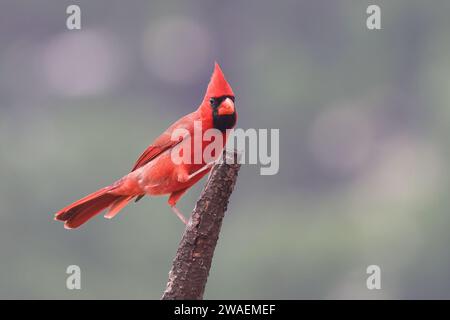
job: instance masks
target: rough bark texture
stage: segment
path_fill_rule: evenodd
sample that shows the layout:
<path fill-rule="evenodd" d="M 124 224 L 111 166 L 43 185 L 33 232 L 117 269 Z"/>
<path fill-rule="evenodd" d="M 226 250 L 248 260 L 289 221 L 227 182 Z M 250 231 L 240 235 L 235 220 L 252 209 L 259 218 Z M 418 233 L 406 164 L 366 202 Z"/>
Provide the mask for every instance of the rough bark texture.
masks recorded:
<path fill-rule="evenodd" d="M 224 151 L 223 157 L 234 159 L 234 164 L 223 163 L 217 164 L 213 167 L 209 178 L 197 202 L 186 228 L 175 257 L 171 271 L 169 273 L 169 278 L 166 289 L 162 297 L 163 300 L 182 299 L 190 299 L 201 300 L 203 296 L 214 252 L 219 235 L 224 214 L 227 208 L 228 201 L 235 184 L 240 166 L 237 162 L 238 156 L 236 152 Z"/>

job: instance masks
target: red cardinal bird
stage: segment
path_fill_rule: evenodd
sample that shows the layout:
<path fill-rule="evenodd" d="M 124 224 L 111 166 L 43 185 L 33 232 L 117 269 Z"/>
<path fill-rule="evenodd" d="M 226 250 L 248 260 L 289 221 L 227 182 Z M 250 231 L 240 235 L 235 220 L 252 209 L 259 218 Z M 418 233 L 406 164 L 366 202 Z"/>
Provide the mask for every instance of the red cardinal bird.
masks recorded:
<path fill-rule="evenodd" d="M 112 218 L 136 196 L 136 202 L 145 195 L 169 195 L 168 204 L 181 220 L 186 224 L 186 219 L 175 206 L 177 202 L 187 190 L 209 172 L 212 167 L 211 163 L 206 163 L 201 155 L 201 163 L 193 164 L 184 163 L 176 164 L 171 157 L 171 151 L 175 146 L 193 143 L 194 122 L 201 124 L 202 132 L 214 128 L 220 130 L 223 136 L 222 148 L 226 145 L 227 131 L 235 126 L 237 119 L 237 115 L 234 104 L 234 94 L 230 86 L 227 82 L 217 62 L 202 102 L 197 110 L 183 117 L 174 123 L 145 150 L 135 163 L 130 173 L 120 179 L 111 185 L 103 188 L 81 199 L 62 209 L 55 214 L 55 220 L 64 221 L 64 227 L 68 229 L 76 228 L 104 210 L 110 208 L 104 218 Z M 190 137 L 172 140 L 172 133 L 178 129 L 188 130 Z M 202 152 L 211 142 L 202 141 Z M 197 148 L 191 147 L 193 157 Z"/>

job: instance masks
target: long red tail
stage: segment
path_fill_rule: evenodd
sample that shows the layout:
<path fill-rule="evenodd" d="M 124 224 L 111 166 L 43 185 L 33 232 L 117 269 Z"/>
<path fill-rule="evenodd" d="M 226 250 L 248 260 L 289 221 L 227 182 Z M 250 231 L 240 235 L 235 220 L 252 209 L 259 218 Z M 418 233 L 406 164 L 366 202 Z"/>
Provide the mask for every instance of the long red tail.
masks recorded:
<path fill-rule="evenodd" d="M 127 196 L 115 195 L 107 192 L 113 187 L 105 187 L 81 199 L 62 209 L 55 214 L 55 220 L 63 221 L 65 222 L 64 227 L 68 229 L 72 229 L 77 228 L 102 211 L 109 207 L 110 207 L 110 212 L 104 217 L 111 218 L 130 201 L 132 197 Z"/>

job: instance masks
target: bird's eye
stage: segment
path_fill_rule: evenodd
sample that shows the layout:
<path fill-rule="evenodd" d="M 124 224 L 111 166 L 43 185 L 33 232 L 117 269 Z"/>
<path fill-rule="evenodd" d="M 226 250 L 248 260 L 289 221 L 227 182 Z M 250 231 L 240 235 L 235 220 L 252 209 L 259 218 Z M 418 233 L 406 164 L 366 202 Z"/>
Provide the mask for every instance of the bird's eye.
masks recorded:
<path fill-rule="evenodd" d="M 215 98 L 210 98 L 210 104 L 213 106 L 215 102 Z"/>

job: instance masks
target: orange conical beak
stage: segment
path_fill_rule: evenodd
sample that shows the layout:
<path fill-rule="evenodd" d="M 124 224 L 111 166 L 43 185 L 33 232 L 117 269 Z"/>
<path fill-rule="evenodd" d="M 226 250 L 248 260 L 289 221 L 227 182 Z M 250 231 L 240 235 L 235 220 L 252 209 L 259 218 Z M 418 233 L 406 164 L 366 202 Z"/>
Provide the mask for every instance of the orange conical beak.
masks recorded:
<path fill-rule="evenodd" d="M 218 115 L 230 115 L 234 113 L 235 111 L 234 103 L 230 98 L 226 98 L 220 105 L 218 109 Z"/>

